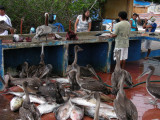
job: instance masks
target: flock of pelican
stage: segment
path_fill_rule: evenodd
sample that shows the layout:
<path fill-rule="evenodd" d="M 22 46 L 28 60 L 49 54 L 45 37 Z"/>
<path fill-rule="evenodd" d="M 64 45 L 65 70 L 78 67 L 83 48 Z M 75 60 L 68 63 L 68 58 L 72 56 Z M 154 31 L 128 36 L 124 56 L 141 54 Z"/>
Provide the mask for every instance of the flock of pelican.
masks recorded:
<path fill-rule="evenodd" d="M 128 99 L 123 88 L 125 83 L 131 89 L 133 85 L 132 78 L 130 73 L 120 67 L 120 56 L 121 51 L 119 50 L 115 51 L 116 59 L 116 66 L 111 76 L 112 90 L 108 89 L 103 82 L 99 80 L 99 78 L 91 65 L 83 66 L 79 66 L 77 63 L 78 56 L 78 52 L 83 51 L 83 49 L 77 45 L 74 46 L 75 57 L 73 63 L 67 67 L 66 72 L 70 84 L 70 88 L 66 88 L 60 83 L 56 82 L 52 82 L 49 78 L 53 68 L 51 64 L 45 64 L 44 59 L 44 47 L 42 43 L 42 51 L 40 57 L 40 62 L 38 66 L 33 65 L 29 66 L 27 62 L 23 63 L 21 72 L 19 74 L 19 78 L 12 77 L 10 73 L 6 73 L 4 81 L 2 77 L 0 79 L 4 85 L 4 89 L 8 89 L 11 86 L 18 85 L 25 91 L 18 96 L 22 96 L 21 97 L 25 95 L 23 102 L 19 109 L 19 115 L 21 120 L 41 120 L 41 115 L 50 111 L 53 111 L 53 106 L 56 107 L 56 120 L 66 120 L 70 117 L 73 120 L 79 120 L 83 119 L 85 112 L 89 112 L 89 114 L 95 114 L 91 117 L 94 117 L 94 120 L 98 120 L 103 116 L 102 111 L 103 112 L 102 103 L 100 98 L 101 94 L 107 95 L 112 94 L 116 96 L 114 100 L 113 107 L 115 112 L 107 118 L 117 118 L 120 120 L 138 120 L 138 113 L 136 107 L 130 99 Z M 160 97 L 159 89 L 160 91 L 160 85 L 150 83 L 150 78 L 154 71 L 154 67 L 149 65 L 149 71 L 143 73 L 138 79 L 145 75 L 146 73 L 150 73 L 146 81 L 146 88 L 150 95 L 155 98 L 154 104 Z M 35 101 L 30 98 L 34 95 L 42 96 L 46 99 L 38 102 L 41 103 L 45 104 L 37 108 L 31 101 Z M 88 104 L 93 105 L 87 101 L 93 99 L 91 98 L 97 99 L 93 109 L 88 107 L 76 106 L 73 101 L 80 105 L 84 104 Z M 6 93 L 14 94 L 14 95 L 18 94 L 11 91 L 3 92 Z M 81 95 L 76 91 L 81 91 L 85 92 L 85 95 Z M 72 100 L 72 96 L 79 96 L 82 98 L 73 99 Z M 79 100 L 86 101 L 82 103 L 78 102 Z M 75 118 L 75 113 L 78 115 Z M 110 106 L 107 110 L 112 108 Z M 106 109 L 104 106 L 104 112 Z M 91 112 L 93 110 L 95 111 L 92 113 Z"/>

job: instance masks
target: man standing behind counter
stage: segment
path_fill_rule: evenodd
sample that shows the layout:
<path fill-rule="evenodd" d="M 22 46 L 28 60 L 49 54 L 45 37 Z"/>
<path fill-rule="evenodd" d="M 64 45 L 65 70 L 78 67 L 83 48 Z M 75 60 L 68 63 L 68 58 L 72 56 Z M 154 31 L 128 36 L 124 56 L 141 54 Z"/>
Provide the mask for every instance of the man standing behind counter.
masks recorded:
<path fill-rule="evenodd" d="M 125 61 L 128 57 L 128 53 L 129 41 L 129 36 L 131 27 L 130 23 L 126 20 L 127 18 L 127 13 L 124 11 L 120 11 L 122 12 L 118 12 L 120 13 L 118 14 L 120 22 L 115 25 L 115 29 L 113 33 L 113 35 L 112 33 L 109 37 L 115 38 L 115 47 L 114 51 L 121 49 L 119 50 L 121 50 L 121 53 L 120 62 L 123 69 L 125 66 Z"/>
<path fill-rule="evenodd" d="M 10 26 L 12 27 L 11 21 L 9 17 L 5 14 L 5 10 L 4 6 L 1 6 L 0 4 L 0 21 L 4 21 L 6 23 Z M 8 31 L 6 30 L 5 29 L 4 32 L 2 32 L 1 31 L 0 36 L 7 35 L 8 35 Z M 13 28 L 10 28 L 10 31 L 13 35 L 14 31 Z M 2 30 L 0 30 L 2 31 L 4 31 Z"/>

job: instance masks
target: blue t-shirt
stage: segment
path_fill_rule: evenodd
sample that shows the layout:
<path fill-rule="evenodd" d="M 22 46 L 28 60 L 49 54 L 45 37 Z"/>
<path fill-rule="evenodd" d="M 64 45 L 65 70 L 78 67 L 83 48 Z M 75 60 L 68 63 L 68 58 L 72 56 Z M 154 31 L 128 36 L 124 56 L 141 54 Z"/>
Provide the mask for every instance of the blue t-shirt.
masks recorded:
<path fill-rule="evenodd" d="M 132 24 L 131 27 L 137 27 L 137 20 L 134 20 L 133 18 L 129 19 L 132 20 Z M 136 28 L 131 28 L 131 31 L 136 31 Z"/>
<path fill-rule="evenodd" d="M 157 28 L 157 24 L 155 23 L 153 23 L 152 26 L 151 32 L 155 32 L 156 28 Z M 146 32 L 149 32 L 147 28 Z"/>

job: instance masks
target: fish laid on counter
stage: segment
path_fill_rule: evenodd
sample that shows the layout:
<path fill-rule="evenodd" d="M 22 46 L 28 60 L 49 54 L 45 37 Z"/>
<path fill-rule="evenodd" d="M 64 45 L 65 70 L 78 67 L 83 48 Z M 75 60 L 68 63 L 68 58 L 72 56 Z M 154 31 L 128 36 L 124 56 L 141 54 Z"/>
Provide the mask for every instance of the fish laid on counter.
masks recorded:
<path fill-rule="evenodd" d="M 46 114 L 52 112 L 58 107 L 61 105 L 59 104 L 58 104 L 55 102 L 51 103 L 45 103 L 38 106 L 37 107 L 41 115 L 44 114 Z"/>
<path fill-rule="evenodd" d="M 0 95 L 5 94 L 9 94 L 14 95 L 19 97 L 23 97 L 24 96 L 24 92 L 16 92 L 8 91 L 4 93 L 0 93 Z"/>
<path fill-rule="evenodd" d="M 41 96 L 29 94 L 29 98 L 31 103 L 34 103 L 43 104 L 47 102 L 45 98 Z M 24 99 L 27 97 L 24 95 L 23 98 Z"/>
<path fill-rule="evenodd" d="M 99 111 L 99 119 L 103 118 L 101 119 L 107 119 L 116 118 L 117 120 L 116 112 L 115 114 L 114 108 L 110 109 L 112 108 L 100 108 Z M 85 107 L 85 113 L 84 111 L 85 115 L 89 116 L 93 118 L 95 113 L 95 107 Z"/>
<path fill-rule="evenodd" d="M 57 82 L 64 84 L 68 84 L 69 83 L 69 79 L 67 78 L 51 78 Z"/>
<path fill-rule="evenodd" d="M 58 111 L 57 109 L 55 116 L 56 114 L 56 119 L 59 120 L 67 120 L 70 116 L 71 111 L 72 109 L 72 105 L 70 100 L 67 101 L 69 102 L 67 102 L 63 105 L 58 108 Z"/>
<path fill-rule="evenodd" d="M 16 97 L 13 98 L 10 102 L 10 107 L 11 111 L 16 111 L 17 110 L 22 106 L 23 100 L 22 98 L 16 96 Z"/>
<path fill-rule="evenodd" d="M 82 120 L 84 116 L 84 108 L 77 106 L 72 104 L 72 109 L 70 114 L 70 118 L 73 120 Z"/>
<path fill-rule="evenodd" d="M 84 106 L 85 108 L 85 114 L 90 116 L 93 117 L 94 117 L 95 110 L 96 104 L 96 99 L 93 98 L 89 100 L 83 98 L 77 97 L 76 98 L 72 98 L 70 99 L 71 101 L 72 102 L 78 105 Z M 105 103 L 101 102 L 100 104 L 99 113 L 99 118 L 117 118 L 116 114 L 113 107 Z"/>
<path fill-rule="evenodd" d="M 96 105 L 96 99 L 93 98 L 89 100 L 79 97 L 74 97 L 76 98 L 70 98 L 71 102 L 75 103 L 75 104 L 89 107 L 95 107 Z M 107 108 L 112 109 L 113 107 L 105 103 L 101 102 L 100 104 L 100 108 Z"/>

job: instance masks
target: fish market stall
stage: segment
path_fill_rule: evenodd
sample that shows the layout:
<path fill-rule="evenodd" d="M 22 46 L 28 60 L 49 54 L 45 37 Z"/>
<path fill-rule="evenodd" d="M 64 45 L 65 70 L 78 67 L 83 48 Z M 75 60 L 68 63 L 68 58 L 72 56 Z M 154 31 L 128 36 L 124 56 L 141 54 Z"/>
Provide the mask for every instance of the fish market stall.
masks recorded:
<path fill-rule="evenodd" d="M 84 66 L 88 64 L 90 64 L 94 67 L 96 71 L 106 72 L 110 72 L 110 67 L 112 62 L 113 64 L 113 59 L 114 39 L 109 38 L 100 36 L 94 36 L 99 33 L 103 33 L 100 31 L 91 31 L 93 32 L 79 33 L 78 34 L 78 40 L 65 40 L 66 38 L 66 33 L 57 33 L 63 38 L 60 40 L 53 40 L 53 38 L 52 37 L 48 37 L 48 41 L 44 40 L 46 39 L 42 37 L 40 41 L 32 39 L 32 42 L 13 42 L 12 40 L 12 36 L 10 36 L 0 37 L 0 64 L 1 64 L 0 68 L 0 72 L 2 76 L 9 70 L 16 72 L 15 69 L 16 67 L 26 61 L 31 65 L 35 64 L 35 65 L 39 63 L 40 58 L 40 54 L 42 43 L 44 43 L 44 45 L 45 63 L 52 64 L 54 73 L 58 75 L 64 75 L 65 73 L 66 67 L 73 62 L 74 54 L 74 45 L 79 44 L 79 46 L 83 48 L 85 50 L 78 54 L 78 64 Z M 128 61 L 135 61 L 141 59 L 141 40 L 144 39 L 151 40 L 160 41 L 160 40 L 159 36 L 153 37 L 147 36 L 143 36 L 142 37 L 140 33 L 132 33 L 130 37 L 130 39 L 129 56 Z M 21 35 L 26 38 L 29 37 L 31 38 L 35 35 Z"/>

